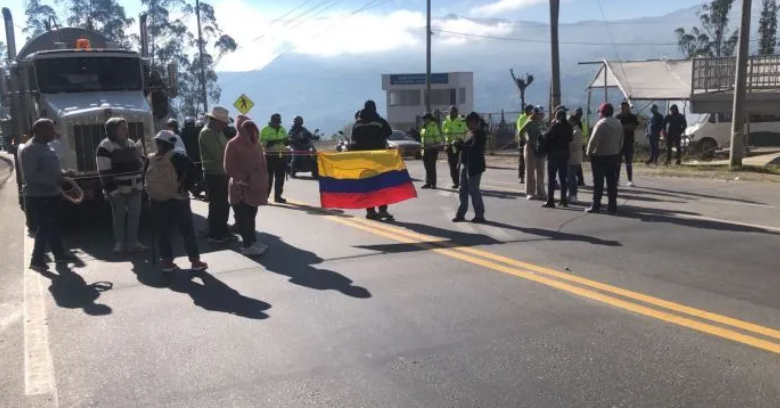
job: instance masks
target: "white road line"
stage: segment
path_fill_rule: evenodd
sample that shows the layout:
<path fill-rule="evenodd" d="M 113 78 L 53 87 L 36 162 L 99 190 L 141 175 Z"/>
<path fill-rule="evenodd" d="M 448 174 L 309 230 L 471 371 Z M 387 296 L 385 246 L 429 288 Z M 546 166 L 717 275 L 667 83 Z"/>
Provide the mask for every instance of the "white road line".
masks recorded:
<path fill-rule="evenodd" d="M 57 393 L 56 389 L 54 371 L 48 336 L 48 326 L 42 280 L 41 276 L 37 273 L 25 268 L 24 275 L 24 339 L 25 371 L 25 395 L 48 395 L 52 397 L 54 405 L 58 407 Z M 29 260 L 32 253 L 31 239 L 25 237 L 25 263 Z"/>

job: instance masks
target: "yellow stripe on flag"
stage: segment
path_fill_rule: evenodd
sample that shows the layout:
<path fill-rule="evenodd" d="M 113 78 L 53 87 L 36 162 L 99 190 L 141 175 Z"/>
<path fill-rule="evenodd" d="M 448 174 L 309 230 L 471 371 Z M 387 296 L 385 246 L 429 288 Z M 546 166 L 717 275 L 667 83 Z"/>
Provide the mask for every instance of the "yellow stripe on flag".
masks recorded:
<path fill-rule="evenodd" d="M 321 177 L 327 177 L 335 179 L 362 179 L 372 177 L 386 172 L 406 169 L 405 165 L 398 150 L 394 150 L 366 151 L 349 152 L 337 153 L 330 153 L 322 152 L 318 153 L 319 160 L 318 161 L 319 173 Z"/>

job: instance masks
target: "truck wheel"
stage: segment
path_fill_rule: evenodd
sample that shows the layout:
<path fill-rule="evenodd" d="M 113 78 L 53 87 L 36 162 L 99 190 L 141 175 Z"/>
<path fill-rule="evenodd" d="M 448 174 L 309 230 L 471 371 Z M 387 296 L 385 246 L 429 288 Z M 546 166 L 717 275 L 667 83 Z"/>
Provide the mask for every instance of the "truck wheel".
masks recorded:
<path fill-rule="evenodd" d="M 710 138 L 706 138 L 701 140 L 698 144 L 697 149 L 700 154 L 702 159 L 708 161 L 714 159 L 715 155 L 715 151 L 717 148 L 717 143 Z"/>

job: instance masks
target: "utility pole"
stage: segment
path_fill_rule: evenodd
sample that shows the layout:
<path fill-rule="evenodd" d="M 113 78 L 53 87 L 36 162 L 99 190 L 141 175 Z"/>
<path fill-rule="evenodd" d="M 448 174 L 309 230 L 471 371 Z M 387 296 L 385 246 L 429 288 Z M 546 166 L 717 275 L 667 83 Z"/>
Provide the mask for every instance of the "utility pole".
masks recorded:
<path fill-rule="evenodd" d="M 749 57 L 749 43 L 752 0 L 742 0 L 741 20 L 739 32 L 738 47 L 736 59 L 736 73 L 732 119 L 732 128 L 730 148 L 730 168 L 741 167 L 744 154 L 745 105 L 747 82 L 747 65 Z"/>
<path fill-rule="evenodd" d="M 208 103 L 206 85 L 205 67 L 204 63 L 203 52 L 203 41 L 201 28 L 200 9 L 200 4 L 199 0 L 196 0 L 196 14 L 198 34 L 199 55 L 200 69 L 200 81 L 204 111 L 204 113 L 208 113 Z"/>
<path fill-rule="evenodd" d="M 558 34 L 559 30 L 559 20 L 560 0 L 550 0 L 550 19 L 551 55 L 552 76 L 551 81 L 551 111 L 561 104 L 561 90 L 560 67 L 559 42 L 559 38 Z M 554 116 L 554 111 L 550 113 Z"/>
<path fill-rule="evenodd" d="M 426 112 L 432 112 L 431 99 L 431 40 L 432 35 L 431 24 L 431 0 L 427 0 L 426 31 L 426 87 L 425 104 Z"/>

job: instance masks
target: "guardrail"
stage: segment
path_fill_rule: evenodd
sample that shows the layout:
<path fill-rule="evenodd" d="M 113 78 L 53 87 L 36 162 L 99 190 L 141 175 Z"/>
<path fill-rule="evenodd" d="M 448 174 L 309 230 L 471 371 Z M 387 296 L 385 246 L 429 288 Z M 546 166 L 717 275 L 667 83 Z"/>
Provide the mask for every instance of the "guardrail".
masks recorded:
<path fill-rule="evenodd" d="M 705 57 L 693 59 L 692 86 L 693 92 L 712 92 L 733 90 L 736 71 L 736 57 Z M 748 62 L 747 88 L 748 92 L 752 90 L 780 89 L 780 55 L 771 55 L 767 56 L 750 56 Z"/>

